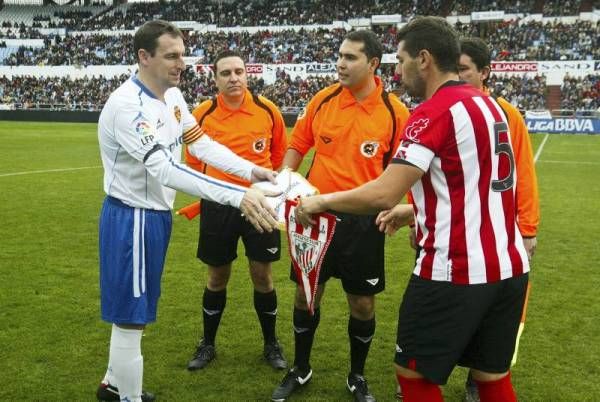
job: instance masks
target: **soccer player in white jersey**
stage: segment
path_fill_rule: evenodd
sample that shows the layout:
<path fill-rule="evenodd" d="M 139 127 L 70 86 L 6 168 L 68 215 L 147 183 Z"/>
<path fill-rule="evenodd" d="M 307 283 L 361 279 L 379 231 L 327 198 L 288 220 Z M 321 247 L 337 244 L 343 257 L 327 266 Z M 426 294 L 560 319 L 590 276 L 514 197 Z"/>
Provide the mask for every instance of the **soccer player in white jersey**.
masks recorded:
<path fill-rule="evenodd" d="M 171 230 L 171 214 L 176 190 L 238 208 L 259 231 L 271 231 L 276 227 L 275 214 L 259 191 L 217 180 L 180 164 L 182 143 L 186 143 L 193 156 L 220 169 L 252 181 L 274 180 L 274 172 L 258 166 L 239 157 L 204 134 L 189 111 L 181 93 L 176 87 L 185 68 L 183 56 L 185 50 L 182 32 L 170 23 L 158 20 L 145 23 L 134 35 L 134 49 L 138 59 L 139 72 L 112 93 L 100 115 L 98 133 L 104 173 L 104 190 L 107 195 L 103 204 L 99 225 L 101 312 L 103 320 L 112 323 L 108 370 L 96 394 L 99 400 L 150 401 L 155 399 L 153 394 L 142 391 L 143 363 L 141 352 L 141 337 L 146 324 L 155 321 L 162 272 Z"/>
<path fill-rule="evenodd" d="M 310 197 L 302 200 L 296 212 L 297 220 L 304 225 L 315 223 L 310 214 L 328 210 L 367 214 L 384 210 L 377 218 L 383 230 L 399 221 L 407 221 L 411 207 L 404 205 L 395 207 L 410 188 L 413 195 L 419 253 L 399 311 L 395 361 L 397 379 L 401 385 L 405 402 L 441 402 L 443 398 L 439 385 L 443 385 L 456 365 L 471 367 L 482 402 L 516 402 L 509 371 L 528 281 L 529 262 L 517 224 L 515 204 L 515 167 L 506 118 L 494 100 L 458 78 L 457 61 L 460 53 L 457 34 L 444 19 L 433 17 L 417 17 L 398 31 L 398 72 L 410 95 L 424 99 L 409 118 L 399 147 L 391 163 L 380 177 L 353 190 Z"/>

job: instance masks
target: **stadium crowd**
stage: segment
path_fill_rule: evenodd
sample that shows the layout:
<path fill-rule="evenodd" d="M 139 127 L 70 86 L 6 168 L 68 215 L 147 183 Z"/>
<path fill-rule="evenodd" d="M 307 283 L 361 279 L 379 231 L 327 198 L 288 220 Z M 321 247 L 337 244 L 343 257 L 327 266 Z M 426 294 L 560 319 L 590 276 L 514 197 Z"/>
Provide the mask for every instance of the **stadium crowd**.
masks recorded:
<path fill-rule="evenodd" d="M 24 108 L 51 107 L 69 109 L 98 110 L 105 102 L 109 93 L 129 77 L 125 74 L 114 78 L 99 77 L 75 79 L 52 77 L 15 76 L 11 79 L 4 77 L 0 77 L 0 103 Z M 329 76 L 302 79 L 298 77 L 294 79 L 284 72 L 278 72 L 276 82 L 268 86 L 262 79 L 249 76 L 249 86 L 255 93 L 264 95 L 283 108 L 303 108 L 309 99 L 319 90 L 335 82 L 335 77 Z M 493 96 L 502 96 L 521 110 L 540 110 L 546 108 L 546 80 L 544 76 L 526 77 L 503 77 L 492 74 L 488 84 Z M 563 96 L 562 108 L 594 110 L 600 107 L 600 75 L 596 74 L 581 78 L 566 78 L 562 88 Z M 190 107 L 214 96 L 216 89 L 212 75 L 196 75 L 189 69 L 183 78 L 181 88 Z M 400 96 L 404 103 L 412 109 L 418 104 L 418 100 L 410 98 L 398 85 L 397 79 L 391 72 L 391 67 L 387 67 L 382 74 L 386 88 Z"/>
<path fill-rule="evenodd" d="M 336 20 L 346 21 L 353 18 L 368 17 L 373 15 L 398 14 L 406 21 L 417 15 L 468 15 L 474 11 L 502 10 L 506 13 L 518 13 L 523 14 L 542 13 L 546 16 L 575 15 L 580 11 L 582 1 L 571 0 L 536 2 L 532 0 L 486 0 L 452 1 L 431 0 L 402 2 L 391 0 L 367 0 L 359 2 L 348 0 L 317 1 L 309 0 L 236 0 L 231 2 L 213 1 L 200 3 L 192 0 L 185 0 L 177 2 L 146 2 L 134 3 L 124 6 L 98 7 L 98 11 L 94 13 L 88 10 L 78 10 L 74 7 L 67 7 L 63 10 L 55 11 L 53 16 L 41 15 L 34 17 L 34 27 L 62 27 L 72 30 L 82 31 L 103 29 L 122 30 L 130 30 L 142 24 L 148 16 L 174 21 L 193 21 L 225 27 L 240 26 L 256 26 L 329 24 Z M 4 20 L 3 25 L 11 23 Z"/>
<path fill-rule="evenodd" d="M 546 109 L 546 77 L 542 75 L 537 75 L 533 77 L 520 76 L 504 77 L 492 74 L 489 79 L 488 84 L 492 96 L 504 97 L 507 101 L 522 111 L 527 110 L 541 110 Z"/>
<path fill-rule="evenodd" d="M 494 44 L 492 58 L 498 60 L 567 60 L 600 59 L 600 22 L 578 21 L 572 24 L 551 22 L 545 23 L 531 21 L 520 26 L 517 22 L 506 22 L 493 25 L 463 24 L 457 23 L 456 28 L 465 36 L 479 36 Z M 210 62 L 221 48 L 234 49 L 247 56 L 248 63 L 285 63 L 334 62 L 337 56 L 335 51 L 346 33 L 345 29 L 327 29 L 272 32 L 265 29 L 256 33 L 242 32 L 225 32 L 189 33 L 187 41 L 189 55 L 201 57 L 200 63 Z M 3 65 L 72 65 L 135 64 L 134 56 L 126 51 L 132 40 L 132 35 L 110 36 L 101 34 L 87 35 L 45 36 L 47 43 L 41 48 L 21 47 L 4 60 Z M 387 53 L 395 53 L 396 27 L 375 27 Z"/>
<path fill-rule="evenodd" d="M 561 107 L 564 109 L 571 109 L 600 110 L 600 75 L 596 74 L 597 75 L 588 75 L 582 78 L 580 78 L 566 76 L 561 87 L 562 95 Z"/>

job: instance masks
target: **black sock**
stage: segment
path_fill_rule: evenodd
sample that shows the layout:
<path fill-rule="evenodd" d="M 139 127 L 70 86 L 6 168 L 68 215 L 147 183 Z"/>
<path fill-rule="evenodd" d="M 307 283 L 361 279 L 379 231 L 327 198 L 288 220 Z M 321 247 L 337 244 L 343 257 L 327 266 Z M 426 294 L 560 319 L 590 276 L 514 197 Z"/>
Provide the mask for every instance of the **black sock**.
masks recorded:
<path fill-rule="evenodd" d="M 265 343 L 272 343 L 276 341 L 275 329 L 277 313 L 277 296 L 274 288 L 271 292 L 265 293 L 261 293 L 254 289 L 254 306 L 258 316 L 262 331 Z"/>
<path fill-rule="evenodd" d="M 226 302 L 226 289 L 214 292 L 205 287 L 203 298 L 203 307 L 204 329 L 204 342 L 208 345 L 214 345 L 216 335 Z"/>
<path fill-rule="evenodd" d="M 312 317 L 308 311 L 300 310 L 294 307 L 293 321 L 295 340 L 295 353 L 294 366 L 297 366 L 300 370 L 305 372 L 310 369 L 310 365 L 309 360 L 315 333 L 320 320 L 320 309 L 315 309 L 315 313 Z"/>
<path fill-rule="evenodd" d="M 351 316 L 348 323 L 348 333 L 350 340 L 351 364 L 351 373 L 363 375 L 365 363 L 369 350 L 373 336 L 375 332 L 375 318 L 365 321 L 359 320 Z"/>

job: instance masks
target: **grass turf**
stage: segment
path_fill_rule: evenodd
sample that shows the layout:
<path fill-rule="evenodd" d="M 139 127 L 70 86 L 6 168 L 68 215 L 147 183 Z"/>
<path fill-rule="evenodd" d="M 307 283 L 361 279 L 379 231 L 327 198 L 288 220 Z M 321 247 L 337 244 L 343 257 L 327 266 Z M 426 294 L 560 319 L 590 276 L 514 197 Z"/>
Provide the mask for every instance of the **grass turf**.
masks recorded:
<path fill-rule="evenodd" d="M 0 400 L 91 400 L 106 368 L 110 326 L 99 319 L 97 220 L 103 196 L 101 171 L 95 124 L 0 122 L 0 222 L 0 273 L 0 343 L 0 371 L 3 376 Z M 549 136 L 537 165 L 541 197 L 542 219 L 532 274 L 532 290 L 526 327 L 521 342 L 518 364 L 513 368 L 513 381 L 521 401 L 591 401 L 599 399 L 600 353 L 598 286 L 600 282 L 598 236 L 600 224 L 596 214 L 600 206 L 600 136 Z M 185 368 L 201 332 L 201 297 L 206 278 L 205 270 L 195 257 L 198 228 L 197 220 L 191 222 L 176 216 L 163 281 L 163 290 L 157 323 L 149 326 L 144 335 L 145 387 L 157 393 L 161 400 L 266 400 L 284 374 L 271 369 L 261 361 L 262 341 L 252 302 L 252 287 L 244 257 L 237 260 L 228 289 L 228 300 L 217 338 L 218 357 L 208 369 L 189 374 Z M 392 366 L 398 308 L 415 253 L 407 245 L 406 230 L 387 240 L 387 290 L 377 297 L 377 329 L 365 371 L 372 391 L 380 401 L 392 400 L 395 388 Z M 313 381 L 295 400 L 351 400 L 344 384 L 349 364 L 347 330 L 347 304 L 338 281 L 329 282 L 322 306 L 322 318 L 312 353 Z M 293 334 L 290 326 L 294 285 L 289 280 L 289 259 L 285 250 L 283 259 L 274 266 L 274 278 L 279 300 L 278 333 L 288 359 L 293 357 Z M 446 401 L 461 401 L 465 369 L 457 369 L 443 390 Z M 179 193 L 176 204 L 177 208 L 193 200 Z M 540 146 L 544 135 L 533 135 L 534 151 Z"/>

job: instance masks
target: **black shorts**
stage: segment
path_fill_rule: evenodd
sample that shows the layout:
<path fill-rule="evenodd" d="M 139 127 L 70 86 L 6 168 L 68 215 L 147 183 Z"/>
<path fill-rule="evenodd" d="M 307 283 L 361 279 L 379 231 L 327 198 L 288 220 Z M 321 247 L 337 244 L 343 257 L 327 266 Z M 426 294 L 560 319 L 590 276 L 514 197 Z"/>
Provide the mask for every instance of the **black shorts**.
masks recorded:
<path fill-rule="evenodd" d="M 373 295 L 385 290 L 384 254 L 385 234 L 379 231 L 375 223 L 376 215 L 357 215 L 333 212 L 339 219 L 332 240 L 324 258 L 319 277 L 319 284 L 325 283 L 332 276 L 341 279 L 343 288 L 346 293 L 358 295 Z M 298 283 L 293 267 L 291 265 L 290 279 Z"/>
<path fill-rule="evenodd" d="M 219 266 L 229 264 L 237 258 L 237 247 L 240 236 L 245 246 L 246 256 L 251 260 L 261 262 L 272 262 L 280 259 L 281 251 L 280 231 L 275 230 L 271 233 L 260 233 L 242 217 L 238 209 L 202 199 L 201 205 L 200 228 L 197 256 L 202 262 L 212 266 Z"/>
<path fill-rule="evenodd" d="M 449 376 L 456 365 L 464 366 L 491 373 L 503 373 L 509 369 L 514 350 L 528 282 L 528 273 L 520 276 L 488 284 L 470 285 L 457 285 L 447 282 L 431 281 L 413 274 L 407 286 L 399 313 L 395 361 L 398 365 L 415 370 L 434 383 L 442 385 L 446 383 Z"/>

